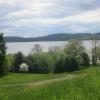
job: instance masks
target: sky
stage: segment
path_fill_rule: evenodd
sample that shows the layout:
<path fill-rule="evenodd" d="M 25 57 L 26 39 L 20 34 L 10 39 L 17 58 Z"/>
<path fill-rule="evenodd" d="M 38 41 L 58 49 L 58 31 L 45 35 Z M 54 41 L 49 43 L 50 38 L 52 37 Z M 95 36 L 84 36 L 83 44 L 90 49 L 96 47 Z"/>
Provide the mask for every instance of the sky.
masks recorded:
<path fill-rule="evenodd" d="M 2 33 L 6 36 L 12 36 L 31 37 L 35 37 L 42 36 L 50 34 L 61 33 L 93 33 L 100 32 L 100 0 L 0 0 L 0 33 Z"/>

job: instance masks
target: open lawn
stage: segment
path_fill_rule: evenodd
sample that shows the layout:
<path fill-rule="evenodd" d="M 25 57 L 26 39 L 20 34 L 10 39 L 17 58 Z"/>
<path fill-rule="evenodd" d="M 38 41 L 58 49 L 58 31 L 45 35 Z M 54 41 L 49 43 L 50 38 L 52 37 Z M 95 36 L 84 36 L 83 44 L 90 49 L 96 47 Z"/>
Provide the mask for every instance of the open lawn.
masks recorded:
<path fill-rule="evenodd" d="M 71 77 L 71 78 L 59 81 L 52 82 L 47 84 L 37 85 L 39 86 L 34 86 L 34 83 L 33 85 L 21 86 L 4 87 L 0 87 L 0 100 L 100 100 L 100 68 L 98 67 L 90 68 L 83 70 L 79 72 L 72 73 L 71 75 L 76 77 Z M 30 82 L 34 80 L 36 80 L 34 81 L 41 80 L 50 79 L 60 77 L 59 80 L 61 77 L 65 77 L 69 74 L 65 75 L 66 74 L 58 75 L 57 77 L 57 74 L 52 76 L 52 74 L 44 75 L 46 77 L 44 78 L 40 75 L 37 74 L 35 78 L 34 77 L 34 74 L 29 74 L 29 77 L 33 77 L 28 79 L 28 76 L 25 74 L 25 76 L 24 76 L 24 74 L 17 74 L 20 75 L 16 77 L 16 74 L 12 74 L 10 75 L 0 79 L 0 84 L 6 83 L 7 84 L 14 83 L 13 79 L 13 78 L 17 78 L 14 80 L 18 80 L 14 82 L 17 83 Z M 4 79 L 7 78 L 8 80 L 8 81 Z M 11 80 L 8 78 L 11 77 Z M 28 80 L 26 81 L 25 82 L 24 80 Z M 23 80 L 23 81 L 22 82 L 21 79 Z M 26 75 L 27 77 L 25 78 Z M 23 78 L 21 77 L 25 77 Z M 38 78 L 39 77 L 41 78 Z"/>
<path fill-rule="evenodd" d="M 64 77 L 68 74 L 36 74 L 22 73 L 10 73 L 10 74 L 1 78 L 0 79 L 0 85 L 9 84 L 14 84 L 27 83 L 37 81 L 45 80 L 49 79 L 53 79 L 63 77 Z"/>

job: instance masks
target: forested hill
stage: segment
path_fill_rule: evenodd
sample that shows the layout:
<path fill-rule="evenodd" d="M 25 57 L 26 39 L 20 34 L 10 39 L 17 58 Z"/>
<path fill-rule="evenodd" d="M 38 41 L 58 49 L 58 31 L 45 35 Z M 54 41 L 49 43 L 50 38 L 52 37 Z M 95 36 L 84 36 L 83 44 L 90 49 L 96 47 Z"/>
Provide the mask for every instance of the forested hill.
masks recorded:
<path fill-rule="evenodd" d="M 5 41 L 8 42 L 28 42 L 41 41 L 66 41 L 70 39 L 78 39 L 85 40 L 89 40 L 93 37 L 97 37 L 95 38 L 100 40 L 100 33 L 91 34 L 89 33 L 84 33 L 80 34 L 82 33 L 78 34 L 80 33 L 76 34 L 70 34 L 64 33 L 60 33 L 58 34 L 54 34 L 46 36 L 37 37 L 33 38 L 35 37 L 31 38 L 17 37 L 5 37 Z"/>

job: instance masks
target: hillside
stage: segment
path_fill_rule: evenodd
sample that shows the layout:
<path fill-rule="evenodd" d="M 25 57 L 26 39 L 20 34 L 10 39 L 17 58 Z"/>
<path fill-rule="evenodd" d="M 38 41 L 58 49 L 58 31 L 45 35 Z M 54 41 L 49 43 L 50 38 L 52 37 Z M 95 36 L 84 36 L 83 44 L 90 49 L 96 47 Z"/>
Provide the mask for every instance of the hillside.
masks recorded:
<path fill-rule="evenodd" d="M 70 34 L 64 33 L 60 33 L 58 34 L 54 34 L 45 36 L 37 37 L 33 38 L 35 37 L 31 38 L 17 37 L 5 37 L 5 41 L 8 42 L 28 42 L 41 41 L 66 41 L 70 39 L 77 39 L 86 40 L 90 40 L 92 36 L 93 38 L 94 36 L 98 39 L 100 39 L 100 33 L 91 34 L 89 33 L 84 33 L 80 34 L 82 33 L 78 34 L 80 33 L 76 34 Z"/>

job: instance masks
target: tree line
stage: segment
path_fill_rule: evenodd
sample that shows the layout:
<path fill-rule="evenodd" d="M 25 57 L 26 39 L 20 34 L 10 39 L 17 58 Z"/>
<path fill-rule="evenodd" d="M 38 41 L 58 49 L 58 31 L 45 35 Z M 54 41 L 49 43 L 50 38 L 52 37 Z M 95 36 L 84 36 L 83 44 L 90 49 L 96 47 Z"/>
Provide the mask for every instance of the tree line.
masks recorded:
<path fill-rule="evenodd" d="M 75 39 L 69 40 L 67 45 L 62 49 L 58 47 L 54 47 L 50 48 L 49 49 L 47 52 L 43 52 L 41 46 L 37 45 L 34 47 L 30 54 L 26 56 L 19 52 L 15 54 L 6 54 L 6 43 L 5 45 L 3 34 L 0 34 L 0 75 L 3 75 L 7 73 L 8 72 L 21 72 L 38 73 L 58 73 L 71 72 L 80 70 L 80 69 L 89 67 L 91 65 L 95 66 L 100 64 L 100 46 L 98 45 L 97 44 L 97 40 L 93 38 L 92 48 L 90 53 L 88 53 L 82 44 L 82 41 L 77 39 Z"/>

